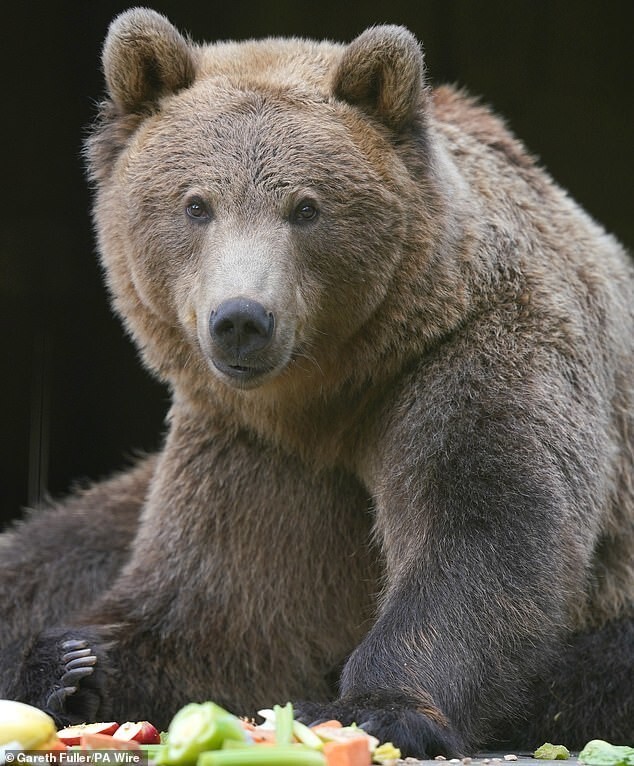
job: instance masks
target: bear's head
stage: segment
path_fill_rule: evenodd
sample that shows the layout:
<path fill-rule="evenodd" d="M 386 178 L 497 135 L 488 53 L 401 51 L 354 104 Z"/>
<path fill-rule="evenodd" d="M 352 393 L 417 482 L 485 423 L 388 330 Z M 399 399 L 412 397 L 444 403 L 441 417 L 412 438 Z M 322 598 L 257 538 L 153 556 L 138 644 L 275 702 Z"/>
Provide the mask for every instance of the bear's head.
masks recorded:
<path fill-rule="evenodd" d="M 403 295 L 419 277 L 421 258 L 410 269 L 405 254 L 415 249 L 431 265 L 442 224 L 444 199 L 433 179 L 438 159 L 429 148 L 427 119 L 429 98 L 420 46 L 406 29 L 390 26 L 370 28 L 347 46 L 283 38 L 199 46 L 184 38 L 165 18 L 150 10 L 132 9 L 113 21 L 102 53 L 108 96 L 87 147 L 90 175 L 96 186 L 95 217 L 102 259 L 115 304 L 151 367 L 173 385 L 257 390 L 304 376 L 323 389 L 329 379 L 350 377 L 360 358 L 375 369 L 392 346 L 414 342 L 410 313 L 442 310 Z"/>

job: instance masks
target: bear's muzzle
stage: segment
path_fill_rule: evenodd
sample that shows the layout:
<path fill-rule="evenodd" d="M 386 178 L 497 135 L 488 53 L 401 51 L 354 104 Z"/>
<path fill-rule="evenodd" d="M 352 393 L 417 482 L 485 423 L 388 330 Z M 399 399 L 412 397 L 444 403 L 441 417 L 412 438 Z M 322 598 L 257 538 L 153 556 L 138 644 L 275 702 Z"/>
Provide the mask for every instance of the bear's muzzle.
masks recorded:
<path fill-rule="evenodd" d="M 268 372 L 273 365 L 267 364 L 265 351 L 271 344 L 275 327 L 275 318 L 274 313 L 255 300 L 242 297 L 237 297 L 223 301 L 216 309 L 211 311 L 208 325 L 213 347 L 216 352 L 212 361 L 221 372 L 233 378 L 244 381 L 258 377 Z"/>

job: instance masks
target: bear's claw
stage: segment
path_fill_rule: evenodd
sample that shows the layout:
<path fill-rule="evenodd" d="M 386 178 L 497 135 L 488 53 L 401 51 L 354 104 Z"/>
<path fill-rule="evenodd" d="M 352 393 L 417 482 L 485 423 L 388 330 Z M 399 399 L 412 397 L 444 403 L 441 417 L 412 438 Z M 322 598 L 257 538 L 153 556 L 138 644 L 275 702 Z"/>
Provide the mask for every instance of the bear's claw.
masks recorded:
<path fill-rule="evenodd" d="M 56 688 L 47 699 L 43 710 L 53 717 L 57 723 L 63 721 L 62 717 L 65 713 L 65 705 L 66 699 L 77 691 L 77 686 L 69 687 Z"/>
<path fill-rule="evenodd" d="M 60 679 L 46 701 L 46 710 L 57 720 L 61 720 L 66 713 L 66 702 L 69 697 L 76 693 L 81 680 L 93 673 L 97 658 L 85 640 L 69 640 L 62 643 L 61 648 L 66 652 L 61 656 L 62 674 Z"/>
<path fill-rule="evenodd" d="M 65 650 L 71 651 L 84 650 L 89 648 L 87 641 L 82 639 L 70 639 L 65 641 L 61 643 L 61 648 Z"/>

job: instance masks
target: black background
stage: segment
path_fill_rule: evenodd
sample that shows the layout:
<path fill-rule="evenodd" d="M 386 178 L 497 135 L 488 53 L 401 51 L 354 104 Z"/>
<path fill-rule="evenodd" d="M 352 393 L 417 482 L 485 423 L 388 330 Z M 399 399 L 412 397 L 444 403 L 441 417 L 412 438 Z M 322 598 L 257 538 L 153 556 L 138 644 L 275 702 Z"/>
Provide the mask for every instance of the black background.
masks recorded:
<path fill-rule="evenodd" d="M 13 21 L 3 23 L 0 77 L 3 105 L 0 117 L 3 161 L 0 236 L 1 385 L 0 524 L 48 491 L 56 496 L 67 491 L 75 479 L 102 477 L 124 464 L 133 451 L 159 445 L 168 395 L 140 366 L 135 351 L 110 312 L 97 263 L 89 215 L 90 200 L 80 157 L 81 142 L 103 92 L 99 56 L 110 18 L 131 4 L 79 1 L 13 5 Z M 431 80 L 457 82 L 495 107 L 566 189 L 630 247 L 634 245 L 633 187 L 634 37 L 634 3 L 629 0 L 423 0 L 291 2 L 223 2 L 156 2 L 152 5 L 197 40 L 289 35 L 349 40 L 370 24 L 388 22 L 408 25 L 424 44 Z"/>

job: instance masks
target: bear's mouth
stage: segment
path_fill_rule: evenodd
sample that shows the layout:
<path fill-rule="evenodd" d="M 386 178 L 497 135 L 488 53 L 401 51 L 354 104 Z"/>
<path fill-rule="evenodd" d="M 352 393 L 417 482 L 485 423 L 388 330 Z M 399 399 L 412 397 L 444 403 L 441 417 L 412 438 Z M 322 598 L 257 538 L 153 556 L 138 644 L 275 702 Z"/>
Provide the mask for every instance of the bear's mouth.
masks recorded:
<path fill-rule="evenodd" d="M 228 382 L 241 387 L 257 385 L 259 381 L 271 373 L 276 368 L 268 366 L 264 367 L 240 364 L 230 364 L 214 358 L 212 362 L 215 368 L 226 377 L 230 379 Z"/>

